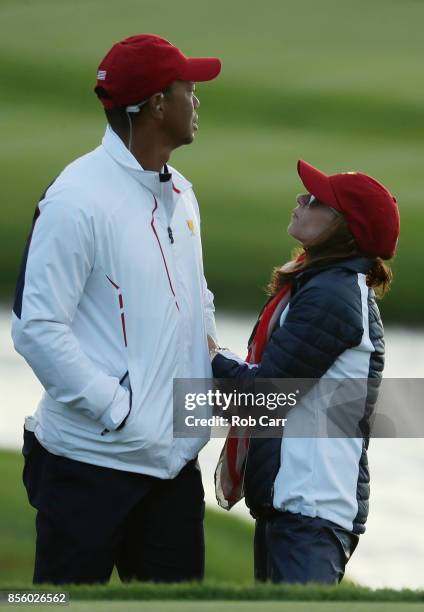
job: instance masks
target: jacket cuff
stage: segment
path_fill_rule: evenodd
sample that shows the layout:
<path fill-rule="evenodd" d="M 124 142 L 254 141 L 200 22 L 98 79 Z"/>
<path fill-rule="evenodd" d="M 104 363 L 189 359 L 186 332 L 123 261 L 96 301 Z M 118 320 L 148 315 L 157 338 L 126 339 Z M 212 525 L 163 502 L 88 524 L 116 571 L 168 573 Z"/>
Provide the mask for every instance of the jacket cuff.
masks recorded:
<path fill-rule="evenodd" d="M 115 431 L 121 425 L 128 415 L 131 409 L 131 395 L 129 390 L 121 386 L 120 386 L 113 402 L 100 417 L 100 421 L 107 431 Z"/>
<path fill-rule="evenodd" d="M 218 354 L 221 355 L 227 359 L 230 359 L 237 362 L 239 364 L 245 364 L 245 361 L 236 354 L 234 353 L 228 349 L 222 349 L 220 350 L 219 350 Z"/>

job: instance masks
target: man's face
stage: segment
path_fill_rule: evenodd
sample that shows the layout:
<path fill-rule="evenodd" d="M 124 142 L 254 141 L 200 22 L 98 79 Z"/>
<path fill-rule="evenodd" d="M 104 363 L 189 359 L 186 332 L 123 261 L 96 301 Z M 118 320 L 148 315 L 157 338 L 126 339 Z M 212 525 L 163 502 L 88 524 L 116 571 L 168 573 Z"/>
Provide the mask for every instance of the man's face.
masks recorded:
<path fill-rule="evenodd" d="M 198 126 L 198 120 L 197 109 L 200 103 L 195 94 L 195 83 L 188 81 L 174 81 L 171 85 L 163 100 L 164 112 L 163 128 L 170 139 L 175 148 L 193 142 Z"/>

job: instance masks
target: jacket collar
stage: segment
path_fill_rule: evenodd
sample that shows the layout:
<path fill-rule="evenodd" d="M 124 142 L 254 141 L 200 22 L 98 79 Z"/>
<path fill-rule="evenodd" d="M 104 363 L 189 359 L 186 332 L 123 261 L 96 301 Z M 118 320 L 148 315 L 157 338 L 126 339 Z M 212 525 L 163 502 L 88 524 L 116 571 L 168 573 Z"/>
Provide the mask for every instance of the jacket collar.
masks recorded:
<path fill-rule="evenodd" d="M 357 273 L 367 273 L 371 267 L 373 259 L 363 256 L 356 256 L 353 257 L 342 259 L 323 265 L 312 266 L 304 271 L 299 272 L 295 277 L 295 284 L 299 286 L 303 284 L 307 280 L 313 276 L 331 268 L 344 269 Z"/>
<path fill-rule="evenodd" d="M 110 157 L 123 168 L 141 184 L 149 190 L 154 195 L 160 198 L 163 193 L 164 184 L 168 183 L 173 186 L 176 193 L 182 192 L 192 187 L 192 184 L 188 181 L 178 172 L 170 166 L 165 166 L 161 173 L 144 170 L 137 160 L 127 148 L 121 139 L 108 124 L 102 140 L 102 146 Z"/>

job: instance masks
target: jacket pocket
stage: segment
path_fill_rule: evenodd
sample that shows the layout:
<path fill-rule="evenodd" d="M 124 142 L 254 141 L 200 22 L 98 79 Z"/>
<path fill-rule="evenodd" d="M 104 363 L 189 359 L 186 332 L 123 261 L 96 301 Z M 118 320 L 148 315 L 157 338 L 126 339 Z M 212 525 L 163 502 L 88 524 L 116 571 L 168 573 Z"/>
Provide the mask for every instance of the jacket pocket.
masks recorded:
<path fill-rule="evenodd" d="M 129 410 L 126 416 L 122 422 L 117 428 L 116 431 L 118 431 L 122 429 L 125 425 L 131 412 L 132 408 L 132 390 L 129 376 L 129 372 L 128 369 L 124 376 L 120 379 L 120 384 L 125 387 L 129 390 L 130 398 L 129 406 Z"/>
<path fill-rule="evenodd" d="M 112 432 L 116 432 L 121 430 L 126 424 L 131 412 L 132 408 L 132 390 L 130 381 L 129 376 L 129 371 L 127 371 L 122 377 L 119 382 L 121 386 L 128 390 L 129 394 L 129 408 L 127 413 L 121 422 L 117 427 L 112 430 L 108 429 L 107 427 L 102 430 L 101 437 Z"/>

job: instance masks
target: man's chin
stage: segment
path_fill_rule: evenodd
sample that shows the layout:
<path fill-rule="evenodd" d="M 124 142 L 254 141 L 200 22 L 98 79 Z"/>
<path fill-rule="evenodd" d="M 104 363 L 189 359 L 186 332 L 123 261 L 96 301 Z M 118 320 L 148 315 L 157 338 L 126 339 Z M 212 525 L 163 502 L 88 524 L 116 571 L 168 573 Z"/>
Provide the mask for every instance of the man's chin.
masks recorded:
<path fill-rule="evenodd" d="M 196 134 L 196 132 L 194 131 L 187 135 L 187 136 L 182 144 L 186 144 L 184 145 L 190 144 L 194 141 Z"/>
<path fill-rule="evenodd" d="M 196 134 L 194 130 L 183 137 L 176 143 L 174 148 L 176 148 L 193 143 Z"/>

